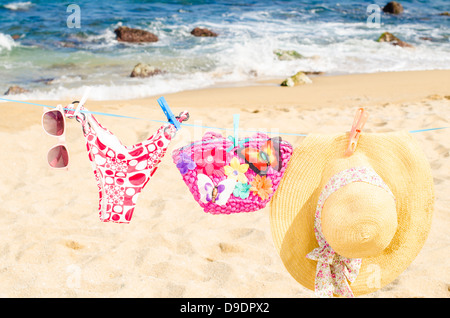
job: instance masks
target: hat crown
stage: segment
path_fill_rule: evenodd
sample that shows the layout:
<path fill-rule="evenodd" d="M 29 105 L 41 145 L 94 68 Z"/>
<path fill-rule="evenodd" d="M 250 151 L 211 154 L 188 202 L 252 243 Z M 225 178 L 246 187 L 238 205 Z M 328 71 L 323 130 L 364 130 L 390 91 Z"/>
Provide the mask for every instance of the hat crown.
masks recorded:
<path fill-rule="evenodd" d="M 363 258 L 376 256 L 383 252 L 389 244 L 394 236 L 397 228 L 397 215 L 395 201 L 391 194 L 384 189 L 378 186 L 364 182 L 353 182 L 337 190 L 328 197 L 323 207 L 321 218 L 323 235 L 335 252 L 345 257 L 352 258 Z"/>

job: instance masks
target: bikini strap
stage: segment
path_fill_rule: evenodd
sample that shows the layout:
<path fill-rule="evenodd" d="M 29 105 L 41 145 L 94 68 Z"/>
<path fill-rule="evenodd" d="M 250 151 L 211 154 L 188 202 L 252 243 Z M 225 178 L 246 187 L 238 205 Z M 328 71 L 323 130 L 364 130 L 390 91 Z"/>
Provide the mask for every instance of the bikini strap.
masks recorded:
<path fill-rule="evenodd" d="M 87 109 L 83 106 L 79 107 L 78 112 L 77 111 L 77 107 L 73 104 L 76 104 L 80 102 L 76 101 L 70 104 L 64 108 L 64 110 L 66 118 L 72 119 L 74 118 L 79 122 L 81 123 L 84 135 L 85 135 L 89 132 L 91 128 L 86 115 L 83 111 L 87 111 Z"/>
<path fill-rule="evenodd" d="M 176 116 L 176 119 L 181 123 L 185 121 L 189 120 L 189 118 L 190 116 L 188 111 L 184 111 L 180 113 L 179 116 Z"/>
<path fill-rule="evenodd" d="M 168 123 L 161 127 L 163 131 L 164 135 L 166 139 L 171 139 L 176 136 L 177 129 L 172 123 Z M 180 115 L 175 117 L 177 121 L 181 123 L 188 120 L 189 118 L 189 113 L 188 111 L 184 111 L 179 114 Z"/>

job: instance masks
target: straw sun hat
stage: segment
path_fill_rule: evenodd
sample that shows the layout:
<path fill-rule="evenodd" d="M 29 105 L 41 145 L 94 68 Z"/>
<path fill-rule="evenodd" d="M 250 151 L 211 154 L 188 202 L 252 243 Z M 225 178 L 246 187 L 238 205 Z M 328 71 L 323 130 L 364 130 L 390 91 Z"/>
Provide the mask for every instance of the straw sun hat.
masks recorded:
<path fill-rule="evenodd" d="M 433 181 L 428 161 L 412 136 L 406 132 L 387 133 L 361 133 L 355 152 L 350 156 L 344 156 L 348 141 L 348 133 L 328 135 L 311 134 L 295 149 L 278 189 L 272 200 L 270 219 L 274 243 L 287 270 L 300 284 L 314 291 L 320 297 L 340 296 L 351 297 L 373 292 L 390 283 L 409 266 L 424 244 L 430 229 L 434 202 Z"/>

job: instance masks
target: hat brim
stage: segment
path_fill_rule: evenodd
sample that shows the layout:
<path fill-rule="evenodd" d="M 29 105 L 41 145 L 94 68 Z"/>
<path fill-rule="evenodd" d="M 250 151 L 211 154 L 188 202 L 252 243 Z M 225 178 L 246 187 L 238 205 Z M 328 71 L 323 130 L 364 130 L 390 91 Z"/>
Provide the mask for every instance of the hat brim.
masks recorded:
<path fill-rule="evenodd" d="M 362 264 L 357 278 L 350 286 L 355 296 L 371 293 L 390 283 L 408 267 L 423 247 L 430 229 L 434 204 L 434 187 L 430 167 L 425 155 L 409 132 L 392 132 L 390 133 L 366 133 L 361 135 L 354 155 L 366 157 L 368 163 L 386 183 L 395 196 L 398 226 L 395 234 L 389 245 L 380 255 L 362 259 Z M 301 284 L 309 289 L 314 290 L 315 275 L 317 262 L 306 258 L 306 255 L 318 246 L 314 232 L 314 217 L 319 195 L 327 180 L 322 177 L 331 162 L 338 162 L 342 167 L 351 168 L 351 160 L 343 156 L 348 142 L 348 133 L 342 134 L 327 135 L 309 134 L 294 151 L 277 191 L 271 201 L 270 223 L 274 244 L 288 272 Z"/>

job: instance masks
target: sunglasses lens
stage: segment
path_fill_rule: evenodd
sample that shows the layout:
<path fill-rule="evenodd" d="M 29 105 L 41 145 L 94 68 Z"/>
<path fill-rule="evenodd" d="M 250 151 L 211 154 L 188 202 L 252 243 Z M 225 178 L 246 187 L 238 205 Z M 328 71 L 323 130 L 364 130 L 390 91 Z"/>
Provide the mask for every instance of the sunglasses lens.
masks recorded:
<path fill-rule="evenodd" d="M 68 166 L 69 157 L 68 152 L 65 146 L 61 145 L 59 145 L 49 150 L 48 155 L 48 162 L 51 167 L 56 168 L 63 168 Z"/>
<path fill-rule="evenodd" d="M 64 119 L 63 114 L 59 111 L 48 111 L 50 112 L 46 112 L 43 116 L 43 127 L 46 131 L 48 133 L 51 135 L 56 136 L 61 136 L 64 132 Z"/>

